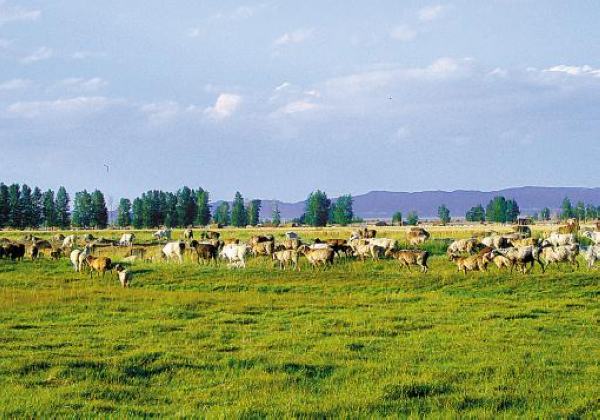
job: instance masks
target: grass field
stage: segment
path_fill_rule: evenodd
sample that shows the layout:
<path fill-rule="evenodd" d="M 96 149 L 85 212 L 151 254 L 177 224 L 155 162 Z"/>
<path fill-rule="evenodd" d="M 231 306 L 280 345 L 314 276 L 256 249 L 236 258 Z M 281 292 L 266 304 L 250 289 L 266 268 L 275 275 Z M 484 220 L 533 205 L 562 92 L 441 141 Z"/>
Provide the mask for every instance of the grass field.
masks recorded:
<path fill-rule="evenodd" d="M 429 274 L 402 272 L 394 261 L 341 262 L 326 271 L 314 271 L 303 265 L 302 272 L 279 272 L 265 259 L 251 259 L 246 270 L 233 270 L 191 264 L 141 263 L 132 267 L 135 276 L 131 289 L 121 289 L 115 277 L 95 278 L 73 272 L 68 261 L 0 262 L 0 417 L 95 416 L 178 416 L 239 417 L 447 417 L 552 417 L 591 418 L 600 416 L 600 276 L 597 271 L 551 268 L 543 275 L 537 268 L 532 275 L 500 273 L 494 267 L 487 273 L 459 274 L 442 254 L 441 238 L 470 236 L 475 228 L 434 228 Z M 347 237 L 348 230 L 301 230 L 302 237 Z M 384 228 L 379 236 L 404 238 L 400 228 Z M 224 236 L 247 237 L 258 231 L 224 230 Z M 96 232 L 97 236 L 118 236 L 117 232 Z M 23 234 L 2 232 L 0 236 L 17 237 Z M 141 239 L 149 238 L 149 232 L 139 232 Z"/>

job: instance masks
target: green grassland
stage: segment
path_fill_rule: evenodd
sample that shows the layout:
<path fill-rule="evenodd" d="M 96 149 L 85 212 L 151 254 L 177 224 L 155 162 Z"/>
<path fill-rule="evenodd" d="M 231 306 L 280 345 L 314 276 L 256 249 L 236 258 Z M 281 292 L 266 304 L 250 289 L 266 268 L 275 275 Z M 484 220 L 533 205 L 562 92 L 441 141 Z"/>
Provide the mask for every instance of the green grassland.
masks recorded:
<path fill-rule="evenodd" d="M 311 270 L 303 260 L 301 272 L 279 272 L 267 258 L 250 259 L 247 270 L 228 270 L 224 263 L 217 267 L 183 263 L 140 263 L 131 267 L 135 277 L 131 289 L 122 289 L 114 275 L 100 278 L 74 272 L 67 260 L 0 261 L 0 417 L 99 416 L 137 416 L 278 417 L 538 417 L 594 418 L 600 416 L 600 273 L 586 268 L 552 267 L 543 275 L 537 267 L 532 275 L 501 273 L 494 267 L 487 273 L 459 274 L 443 254 L 444 238 L 469 237 L 475 228 L 432 228 L 433 240 L 424 246 L 433 253 L 428 275 L 401 270 L 394 261 L 340 261 L 327 270 Z M 330 228 L 322 230 L 298 229 L 303 238 L 347 237 L 350 230 Z M 224 230 L 222 236 L 245 238 L 262 230 Z M 405 238 L 402 228 L 384 228 L 378 236 Z M 118 237 L 120 232 L 94 232 L 95 236 Z M 19 238 L 23 233 L 2 232 L 0 236 Z M 136 232 L 142 240 L 149 240 L 151 232 Z M 120 251 L 102 250 L 119 258 Z M 280 238 L 285 229 L 275 231 Z"/>

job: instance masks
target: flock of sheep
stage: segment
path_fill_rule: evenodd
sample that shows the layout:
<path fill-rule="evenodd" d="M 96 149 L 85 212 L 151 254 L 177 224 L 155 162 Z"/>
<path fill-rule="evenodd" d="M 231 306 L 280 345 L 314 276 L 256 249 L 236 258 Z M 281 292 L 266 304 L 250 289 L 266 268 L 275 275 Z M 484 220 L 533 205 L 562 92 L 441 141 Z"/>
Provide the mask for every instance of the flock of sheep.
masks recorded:
<path fill-rule="evenodd" d="M 255 235 L 245 242 L 233 238 L 222 239 L 220 233 L 215 231 L 203 231 L 196 240 L 193 229 L 184 230 L 181 240 L 172 241 L 172 230 L 160 229 L 152 235 L 158 242 L 165 241 L 160 251 L 160 257 L 164 260 L 175 260 L 182 263 L 187 252 L 197 262 L 217 264 L 220 259 L 227 261 L 229 268 L 245 268 L 248 255 L 270 257 L 280 269 L 300 269 L 299 260 L 303 255 L 312 267 L 325 267 L 342 258 L 373 259 L 391 258 L 410 270 L 414 265 L 422 272 L 427 272 L 429 252 L 416 248 L 431 237 L 424 228 L 416 227 L 407 231 L 407 242 L 416 249 L 400 249 L 397 239 L 378 237 L 375 230 L 365 228 L 352 232 L 350 239 L 316 239 L 310 243 L 305 243 L 296 232 L 286 232 L 284 239 L 276 241 L 274 235 Z M 517 269 L 525 273 L 531 272 L 536 262 L 543 271 L 550 264 L 566 263 L 579 267 L 577 256 L 582 253 L 590 269 L 600 257 L 600 232 L 587 231 L 581 234 L 591 240 L 592 246 L 582 247 L 577 241 L 578 224 L 570 222 L 545 238 L 533 238 L 529 229 L 507 234 L 490 234 L 484 237 L 454 240 L 447 248 L 447 257 L 455 263 L 459 272 L 486 271 L 489 264 L 493 263 L 500 269 Z M 155 257 L 149 255 L 150 245 L 136 244 L 135 233 L 124 233 L 118 241 L 101 238 L 96 239 L 89 233 L 80 238 L 74 235 L 65 236 L 58 233 L 50 241 L 27 234 L 20 242 L 0 237 L 0 258 L 19 260 L 28 255 L 34 260 L 47 251 L 51 259 L 60 259 L 63 255 L 69 257 L 75 271 L 89 270 L 91 276 L 95 273 L 104 275 L 108 271 L 115 270 L 123 287 L 128 287 L 132 280 L 132 273 L 125 266 L 138 260 L 154 261 Z M 102 247 L 120 247 L 126 251 L 119 264 L 113 264 L 111 258 L 93 255 Z M 78 247 L 78 239 L 82 240 L 83 246 Z"/>

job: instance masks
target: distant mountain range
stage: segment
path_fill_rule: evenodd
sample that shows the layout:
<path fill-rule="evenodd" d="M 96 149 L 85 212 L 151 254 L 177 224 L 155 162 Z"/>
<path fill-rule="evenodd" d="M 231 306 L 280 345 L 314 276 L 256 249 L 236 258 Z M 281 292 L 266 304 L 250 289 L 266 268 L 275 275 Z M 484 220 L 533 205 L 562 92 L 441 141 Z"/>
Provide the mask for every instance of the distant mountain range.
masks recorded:
<path fill-rule="evenodd" d="M 353 196 L 354 202 L 353 208 L 356 215 L 366 219 L 390 219 L 395 211 L 400 211 L 405 215 L 410 211 L 416 211 L 421 218 L 436 218 L 438 206 L 443 203 L 448 207 L 453 217 L 464 217 L 466 212 L 472 207 L 481 204 L 485 207 L 490 200 L 496 196 L 501 195 L 508 199 L 515 199 L 518 204 L 523 215 L 531 215 L 545 207 L 555 211 L 559 209 L 564 198 L 568 197 L 574 204 L 578 201 L 582 201 L 587 204 L 600 205 L 600 188 L 562 187 L 535 187 L 528 186 L 487 192 L 477 191 L 458 190 L 449 192 L 443 191 L 405 192 L 373 191 L 365 194 Z M 283 219 L 292 219 L 301 216 L 304 211 L 305 202 L 288 203 L 275 200 L 262 200 L 261 219 L 270 219 L 274 205 L 277 204 Z"/>
<path fill-rule="evenodd" d="M 527 186 L 486 192 L 470 190 L 442 191 L 404 192 L 374 191 L 359 195 L 353 196 L 354 203 L 353 208 L 356 215 L 365 219 L 390 219 L 395 211 L 400 211 L 404 215 L 411 211 L 416 211 L 420 218 L 436 218 L 438 206 L 443 203 L 449 208 L 452 217 L 464 217 L 466 212 L 472 207 L 481 204 L 485 207 L 490 200 L 496 196 L 501 195 L 508 199 L 515 199 L 519 205 L 522 215 L 531 215 L 548 206 L 553 212 L 559 209 L 564 198 L 568 196 L 574 205 L 579 201 L 589 204 L 600 205 L 600 188 L 564 187 L 535 187 Z M 274 205 L 277 204 L 283 220 L 289 220 L 299 217 L 304 213 L 305 201 L 290 203 L 274 200 L 262 200 L 260 219 L 271 219 Z M 108 215 L 111 221 L 116 220 L 117 211 L 113 211 Z M 211 203 L 212 213 L 222 201 Z"/>

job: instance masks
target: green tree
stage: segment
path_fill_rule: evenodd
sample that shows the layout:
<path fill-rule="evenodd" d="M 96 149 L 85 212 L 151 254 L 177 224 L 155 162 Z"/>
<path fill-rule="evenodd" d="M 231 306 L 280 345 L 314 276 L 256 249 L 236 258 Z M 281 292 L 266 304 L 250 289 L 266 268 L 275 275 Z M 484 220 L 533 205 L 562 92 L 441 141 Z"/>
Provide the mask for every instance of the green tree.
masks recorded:
<path fill-rule="evenodd" d="M 32 227 L 38 228 L 42 225 L 43 221 L 43 195 L 41 190 L 37 186 L 33 189 L 32 196 L 33 211 L 32 214 Z"/>
<path fill-rule="evenodd" d="M 253 199 L 255 200 L 251 200 L 247 207 L 247 220 L 249 225 L 254 226 L 258 225 L 260 222 L 260 212 L 262 205 L 262 201 L 258 199 Z"/>
<path fill-rule="evenodd" d="M 91 205 L 90 224 L 97 229 L 105 229 L 108 225 L 108 212 L 104 195 L 101 191 L 95 190 L 91 195 L 90 199 Z"/>
<path fill-rule="evenodd" d="M 21 214 L 21 219 L 20 228 L 35 228 L 34 224 L 34 208 L 31 188 L 27 184 L 23 184 L 21 188 L 20 202 Z"/>
<path fill-rule="evenodd" d="M 8 202 L 9 204 L 9 217 L 8 226 L 16 229 L 21 228 L 22 224 L 21 194 L 21 190 L 19 184 L 12 184 L 9 188 Z"/>
<path fill-rule="evenodd" d="M 58 190 L 56 195 L 55 210 L 56 224 L 59 228 L 64 229 L 68 228 L 70 226 L 71 222 L 70 208 L 69 207 L 70 198 L 65 188 L 62 185 Z"/>
<path fill-rule="evenodd" d="M 279 209 L 277 204 L 275 203 L 273 207 L 272 216 L 272 222 L 273 226 L 279 226 L 281 223 L 281 213 Z"/>
<path fill-rule="evenodd" d="M 399 211 L 398 211 L 394 213 L 392 217 L 392 224 L 397 225 L 402 225 L 403 216 L 401 212 Z"/>
<path fill-rule="evenodd" d="M 319 227 L 326 226 L 329 214 L 331 203 L 324 192 L 317 190 L 309 195 L 306 201 L 306 206 L 304 216 L 304 223 L 312 226 Z"/>
<path fill-rule="evenodd" d="M 180 222 L 185 222 L 187 217 L 184 210 L 182 213 L 182 209 L 186 207 L 186 205 L 182 205 L 181 197 L 177 195 L 169 192 L 164 194 L 164 204 L 160 205 L 164 208 L 164 225 L 170 228 L 173 228 L 182 223 Z M 186 198 L 182 201 L 184 202 L 188 199 Z M 184 219 L 180 219 L 181 216 Z M 163 201 L 161 198 L 161 202 Z"/>
<path fill-rule="evenodd" d="M 443 204 L 438 207 L 438 216 L 442 224 L 445 225 L 451 221 L 450 212 L 450 211 L 445 204 Z"/>
<path fill-rule="evenodd" d="M 117 225 L 121 227 L 125 227 L 130 226 L 132 222 L 131 215 L 131 211 L 132 205 L 130 200 L 126 198 L 120 198 L 117 214 Z"/>
<path fill-rule="evenodd" d="M 418 224 L 419 220 L 419 218 L 417 212 L 413 211 L 412 211 L 407 214 L 407 225 L 411 226 L 415 226 Z"/>
<path fill-rule="evenodd" d="M 42 217 L 45 228 L 55 227 L 57 225 L 55 203 L 55 196 L 53 191 L 50 189 L 43 193 L 42 202 Z"/>
<path fill-rule="evenodd" d="M 331 223 L 337 224 L 345 226 L 352 223 L 354 217 L 353 208 L 353 200 L 352 196 L 348 194 L 340 196 L 332 206 L 331 213 Z"/>
<path fill-rule="evenodd" d="M 0 229 L 8 226 L 9 222 L 10 211 L 9 200 L 9 190 L 8 186 L 3 183 L 0 183 Z"/>
<path fill-rule="evenodd" d="M 211 214 L 209 203 L 209 192 L 200 188 L 197 193 L 197 197 L 196 201 L 197 203 L 196 220 L 195 224 L 197 225 L 204 226 L 210 224 Z"/>
<path fill-rule="evenodd" d="M 477 205 L 479 206 L 474 206 L 468 211 L 467 212 L 465 217 L 466 221 L 473 222 L 484 222 L 486 219 L 486 215 L 485 210 L 481 204 Z"/>
<path fill-rule="evenodd" d="M 587 220 L 586 219 L 586 210 L 585 205 L 583 201 L 578 201 L 574 209 L 574 213 L 576 218 L 581 221 Z"/>
<path fill-rule="evenodd" d="M 594 205 L 588 204 L 586 207 L 586 219 L 589 220 L 596 220 L 598 217 L 598 213 L 597 209 Z"/>
<path fill-rule="evenodd" d="M 506 199 L 502 196 L 497 196 L 491 200 L 486 208 L 486 219 L 489 221 L 499 223 L 506 223 L 507 210 Z"/>
<path fill-rule="evenodd" d="M 506 201 L 506 222 L 511 222 L 513 223 L 517 221 L 518 217 L 520 214 L 520 210 L 518 204 L 516 200 L 510 199 Z"/>
<path fill-rule="evenodd" d="M 546 221 L 550 220 L 551 216 L 551 211 L 547 206 L 540 211 L 540 220 Z"/>
<path fill-rule="evenodd" d="M 144 225 L 144 204 L 142 199 L 138 197 L 139 198 L 135 198 L 132 204 L 132 223 L 135 229 L 141 229 Z"/>
<path fill-rule="evenodd" d="M 242 195 L 238 192 L 236 192 L 232 206 L 231 213 L 231 224 L 236 227 L 243 227 L 247 225 L 247 214 L 244 205 L 244 201 Z"/>
<path fill-rule="evenodd" d="M 564 220 L 566 219 L 573 218 L 575 217 L 575 213 L 571 202 L 569 198 L 565 197 L 563 200 L 561 207 L 560 218 Z"/>
<path fill-rule="evenodd" d="M 72 225 L 79 227 L 87 227 L 91 226 L 92 220 L 92 202 L 91 195 L 86 191 L 88 190 L 84 190 L 76 193 L 73 206 L 72 219 Z"/>
<path fill-rule="evenodd" d="M 230 224 L 230 207 L 228 202 L 224 201 L 219 204 L 216 210 L 214 216 L 214 221 L 221 225 L 226 226 Z"/>
<path fill-rule="evenodd" d="M 177 208 L 177 225 L 186 227 L 193 224 L 196 218 L 197 206 L 196 201 L 196 195 L 189 187 L 185 186 L 177 192 L 176 210 Z"/>

